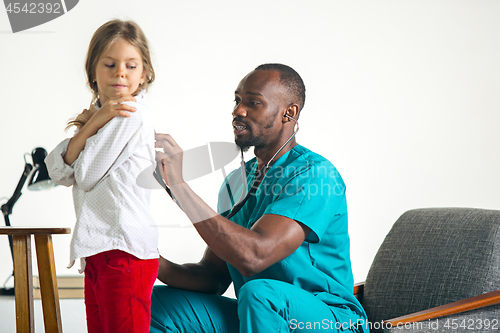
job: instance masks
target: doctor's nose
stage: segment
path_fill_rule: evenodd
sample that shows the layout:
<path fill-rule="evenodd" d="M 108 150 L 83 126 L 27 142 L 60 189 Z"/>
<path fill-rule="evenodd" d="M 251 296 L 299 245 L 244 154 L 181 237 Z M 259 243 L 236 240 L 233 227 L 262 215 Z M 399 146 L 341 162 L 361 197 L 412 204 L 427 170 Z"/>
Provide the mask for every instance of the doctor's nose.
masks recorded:
<path fill-rule="evenodd" d="M 238 116 L 245 117 L 247 116 L 247 112 L 246 111 L 241 104 L 240 102 L 239 104 L 234 107 L 232 114 L 234 116 Z"/>

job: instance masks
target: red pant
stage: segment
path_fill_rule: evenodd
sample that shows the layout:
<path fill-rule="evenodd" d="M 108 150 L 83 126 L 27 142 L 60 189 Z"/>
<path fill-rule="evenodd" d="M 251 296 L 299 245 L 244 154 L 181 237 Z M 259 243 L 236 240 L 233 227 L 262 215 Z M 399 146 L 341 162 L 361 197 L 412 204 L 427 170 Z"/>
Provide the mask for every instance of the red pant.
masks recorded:
<path fill-rule="evenodd" d="M 86 258 L 85 277 L 85 298 L 88 333 L 128 333 L 149 332 L 151 316 L 151 300 L 152 288 L 157 276 L 158 268 L 158 259 L 142 260 L 121 250 L 113 250 L 100 253 Z"/>

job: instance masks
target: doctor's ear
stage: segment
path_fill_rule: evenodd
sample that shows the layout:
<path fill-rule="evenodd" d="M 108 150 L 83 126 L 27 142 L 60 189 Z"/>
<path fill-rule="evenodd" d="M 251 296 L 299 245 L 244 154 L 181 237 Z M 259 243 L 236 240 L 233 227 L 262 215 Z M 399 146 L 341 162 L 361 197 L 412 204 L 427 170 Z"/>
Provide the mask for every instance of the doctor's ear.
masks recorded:
<path fill-rule="evenodd" d="M 294 104 L 293 104 L 289 106 L 283 115 L 283 121 L 285 122 L 292 121 L 292 120 L 296 122 L 298 118 L 299 112 L 298 105 Z"/>

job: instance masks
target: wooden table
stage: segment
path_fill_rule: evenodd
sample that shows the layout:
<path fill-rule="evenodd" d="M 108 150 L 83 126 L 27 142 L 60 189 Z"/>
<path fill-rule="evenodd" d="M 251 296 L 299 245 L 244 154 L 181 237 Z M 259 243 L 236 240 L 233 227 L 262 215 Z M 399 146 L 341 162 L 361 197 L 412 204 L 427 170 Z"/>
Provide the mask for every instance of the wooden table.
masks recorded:
<path fill-rule="evenodd" d="M 34 332 L 34 312 L 32 267 L 31 250 L 31 235 L 34 235 L 39 275 L 40 286 L 45 332 L 56 333 L 62 332 L 62 327 L 53 249 L 52 234 L 70 234 L 71 228 L 16 227 L 0 227 L 0 234 L 9 235 L 13 235 L 14 273 L 15 303 L 16 307 L 16 327 L 18 333 L 25 332 Z"/>

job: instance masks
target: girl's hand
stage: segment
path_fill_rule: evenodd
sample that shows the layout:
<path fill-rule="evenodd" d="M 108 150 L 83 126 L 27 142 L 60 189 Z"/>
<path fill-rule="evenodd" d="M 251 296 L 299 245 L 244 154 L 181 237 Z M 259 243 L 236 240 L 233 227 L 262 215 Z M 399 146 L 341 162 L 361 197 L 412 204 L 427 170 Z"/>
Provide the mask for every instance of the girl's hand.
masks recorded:
<path fill-rule="evenodd" d="M 183 151 L 169 134 L 155 133 L 155 148 L 162 148 L 164 152 L 156 151 L 156 159 L 162 167 L 162 175 L 167 185 L 171 187 L 175 185 L 183 183 L 182 169 Z"/>
<path fill-rule="evenodd" d="M 89 110 L 84 110 L 79 116 L 85 117 L 90 115 L 90 118 L 87 123 L 88 125 L 93 127 L 95 131 L 99 130 L 101 128 L 108 122 L 113 118 L 117 116 L 126 117 L 130 117 L 129 112 L 135 112 L 136 108 L 127 104 L 122 104 L 123 102 L 128 101 L 137 101 L 132 95 L 127 95 L 123 96 L 117 96 L 109 98 L 102 106 L 97 112 L 92 104 Z"/>

